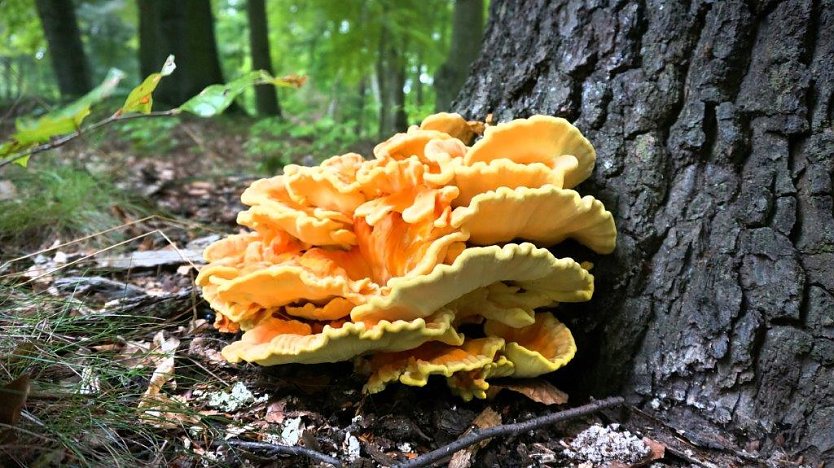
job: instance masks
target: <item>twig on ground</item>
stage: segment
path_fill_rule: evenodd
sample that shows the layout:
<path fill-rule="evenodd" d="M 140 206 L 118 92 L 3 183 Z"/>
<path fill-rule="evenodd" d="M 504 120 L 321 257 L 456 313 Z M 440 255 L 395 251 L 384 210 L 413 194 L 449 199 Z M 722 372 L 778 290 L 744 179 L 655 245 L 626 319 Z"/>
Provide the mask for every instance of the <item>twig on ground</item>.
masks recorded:
<path fill-rule="evenodd" d="M 259 450 L 269 452 L 273 454 L 284 454 L 305 456 L 312 459 L 338 467 L 342 466 L 340 461 L 335 458 L 305 447 L 284 445 L 232 439 L 225 441 L 217 441 L 212 444 L 216 446 L 225 445 L 229 445 L 235 447 L 252 450 Z"/>
<path fill-rule="evenodd" d="M 526 421 L 517 423 L 500 425 L 481 430 L 474 430 L 469 434 L 451 443 L 406 462 L 395 466 L 403 468 L 408 467 L 412 468 L 428 466 L 450 456 L 459 451 L 482 440 L 498 436 L 518 434 L 544 426 L 591 414 L 603 409 L 622 405 L 625 400 L 621 397 L 611 397 L 581 406 L 543 416 Z"/>

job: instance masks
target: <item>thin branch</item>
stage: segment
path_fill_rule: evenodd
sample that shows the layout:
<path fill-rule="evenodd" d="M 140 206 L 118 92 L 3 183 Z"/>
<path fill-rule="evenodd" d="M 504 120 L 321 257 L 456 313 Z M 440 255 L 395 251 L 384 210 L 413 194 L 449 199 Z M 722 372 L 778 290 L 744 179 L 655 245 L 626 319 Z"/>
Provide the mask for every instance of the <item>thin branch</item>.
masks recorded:
<path fill-rule="evenodd" d="M 269 452 L 272 454 L 286 454 L 300 456 L 305 456 L 312 459 L 338 467 L 342 466 L 340 461 L 335 458 L 305 447 L 297 446 L 291 446 L 250 441 L 232 439 L 225 441 L 217 441 L 212 445 L 218 445 L 227 444 L 235 447 L 252 450 L 259 450 Z"/>
<path fill-rule="evenodd" d="M 180 109 L 172 109 L 167 111 L 150 112 L 146 114 L 140 113 L 135 113 L 124 115 L 117 113 L 105 119 L 90 125 L 86 127 L 80 128 L 75 132 L 37 146 L 29 150 L 0 161 L 0 169 L 22 158 L 60 147 L 88 132 L 93 131 L 111 124 L 115 122 L 145 118 L 162 117 L 168 117 L 178 115 Z"/>
<path fill-rule="evenodd" d="M 481 430 L 477 429 L 455 441 L 451 443 L 406 462 L 395 466 L 403 468 L 408 467 L 412 468 L 428 466 L 450 456 L 459 451 L 480 441 L 498 436 L 518 434 L 544 426 L 576 418 L 594 413 L 603 409 L 622 405 L 625 400 L 621 397 L 612 397 L 596 401 L 585 405 L 532 419 L 524 422 L 495 426 Z"/>

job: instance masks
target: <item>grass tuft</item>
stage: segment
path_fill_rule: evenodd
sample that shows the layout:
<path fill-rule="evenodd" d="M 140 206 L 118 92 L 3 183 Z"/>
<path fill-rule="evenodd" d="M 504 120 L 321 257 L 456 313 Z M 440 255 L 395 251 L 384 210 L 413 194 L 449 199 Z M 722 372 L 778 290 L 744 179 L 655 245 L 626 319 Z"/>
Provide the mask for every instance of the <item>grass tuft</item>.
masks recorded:
<path fill-rule="evenodd" d="M 0 200 L 0 241 L 18 244 L 22 247 L 36 245 L 56 235 L 81 235 L 93 233 L 121 223 L 117 216 L 117 210 L 136 212 L 141 211 L 128 195 L 119 190 L 108 181 L 85 171 L 66 166 L 26 168 L 12 168 L 4 175 L 14 186 L 17 192 L 10 199 Z"/>
<path fill-rule="evenodd" d="M 182 443 L 174 435 L 198 429 L 210 441 L 219 434 L 214 427 L 203 422 L 194 409 L 173 401 L 161 403 L 161 410 L 169 414 L 186 413 L 188 422 L 174 429 L 161 428 L 140 419 L 139 404 L 154 368 L 129 366 L 120 350 L 122 344 L 130 342 L 148 342 L 157 331 L 186 323 L 191 314 L 187 303 L 178 306 L 164 317 L 154 316 L 141 307 L 132 310 L 92 311 L 74 298 L 61 298 L 33 292 L 5 283 L 0 283 L 0 385 L 24 375 L 30 376 L 31 390 L 20 419 L 14 427 L 0 424 L 0 466 L 164 466 L 186 454 Z M 177 384 L 186 387 L 210 381 L 211 377 L 197 369 L 178 367 Z M 141 354 L 130 358 L 143 359 Z"/>

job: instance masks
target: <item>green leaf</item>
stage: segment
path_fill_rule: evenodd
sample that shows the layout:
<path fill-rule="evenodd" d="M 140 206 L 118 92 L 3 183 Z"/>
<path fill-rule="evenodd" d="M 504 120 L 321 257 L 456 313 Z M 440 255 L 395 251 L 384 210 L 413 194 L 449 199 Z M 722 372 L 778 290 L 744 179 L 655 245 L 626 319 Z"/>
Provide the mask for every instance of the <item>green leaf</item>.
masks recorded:
<path fill-rule="evenodd" d="M 202 117 L 211 117 L 221 113 L 228 108 L 237 96 L 250 86 L 265 84 L 271 84 L 275 86 L 290 87 L 296 87 L 303 83 L 303 78 L 296 77 L 278 78 L 272 76 L 264 70 L 256 70 L 248 73 L 228 83 L 211 85 L 207 87 L 197 95 L 185 102 L 179 109 Z"/>
<path fill-rule="evenodd" d="M 75 113 L 69 114 L 63 110 L 59 113 L 55 115 L 48 114 L 40 118 L 37 121 L 25 123 L 19 121 L 16 123 L 18 131 L 11 136 L 19 145 L 24 146 L 34 143 L 39 143 L 48 141 L 51 137 L 74 132 L 79 128 L 82 122 L 90 113 L 90 105 L 88 104 L 80 108 L 74 105 L 71 106 Z"/>
<path fill-rule="evenodd" d="M 169 55 L 166 60 L 160 72 L 151 74 L 138 86 L 130 92 L 123 106 L 118 112 L 122 114 L 132 112 L 137 112 L 147 114 L 151 112 L 153 101 L 152 93 L 154 92 L 162 78 L 171 74 L 176 68 L 173 55 Z"/>
<path fill-rule="evenodd" d="M 15 122 L 17 131 L 10 138 L 16 142 L 12 151 L 20 151 L 20 146 L 24 147 L 31 144 L 44 142 L 55 136 L 70 133 L 77 130 L 83 121 L 90 113 L 90 107 L 111 95 L 125 75 L 121 70 L 111 69 L 101 84 L 82 97 L 66 106 L 50 112 L 37 119 L 19 119 Z"/>
<path fill-rule="evenodd" d="M 26 155 L 12 161 L 12 163 L 20 166 L 24 168 L 28 167 L 28 163 L 30 156 L 31 155 Z"/>
<path fill-rule="evenodd" d="M 78 130 L 82 122 L 90 113 L 91 106 L 111 95 L 125 75 L 122 71 L 114 68 L 110 70 L 101 84 L 82 97 L 66 106 L 52 111 L 36 119 L 20 118 L 15 123 L 16 131 L 7 141 L 0 145 L 0 156 L 5 161 L 10 160 L 14 163 L 25 167 L 30 156 L 21 154 L 40 143 L 47 142 L 53 137 L 68 134 Z"/>

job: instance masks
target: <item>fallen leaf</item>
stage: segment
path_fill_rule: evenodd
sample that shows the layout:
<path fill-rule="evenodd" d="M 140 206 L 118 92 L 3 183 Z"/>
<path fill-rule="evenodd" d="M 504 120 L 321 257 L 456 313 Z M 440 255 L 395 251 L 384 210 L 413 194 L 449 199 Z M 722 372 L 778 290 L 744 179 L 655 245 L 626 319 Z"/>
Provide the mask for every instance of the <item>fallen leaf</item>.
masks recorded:
<path fill-rule="evenodd" d="M 476 454 L 482 448 L 488 444 L 491 439 L 486 439 L 457 452 L 452 457 L 448 466 L 451 468 L 467 468 L 471 467 Z M 490 407 L 486 407 L 473 421 L 472 426 L 478 429 L 484 429 L 500 425 L 502 421 L 501 415 Z M 472 432 L 474 428 L 470 427 L 463 435 L 464 436 Z"/>
<path fill-rule="evenodd" d="M 197 336 L 199 337 L 194 338 L 189 345 L 188 354 L 192 356 L 196 356 L 204 358 L 206 361 L 221 364 L 226 364 L 227 362 L 222 356 L 220 351 L 210 346 L 209 341 L 204 337 Z"/>
<path fill-rule="evenodd" d="M 653 461 L 659 460 L 665 458 L 665 452 L 666 446 L 661 442 L 652 439 L 647 437 L 643 437 L 642 441 L 650 450 L 650 452 L 647 460 L 644 461 L 643 464 L 647 464 Z"/>
<path fill-rule="evenodd" d="M 25 404 L 30 388 L 30 378 L 28 374 L 24 374 L 13 381 L 8 383 L 0 388 L 0 423 L 12 426 L 16 424 L 20 417 L 20 414 Z"/>
<path fill-rule="evenodd" d="M 156 367 L 150 379 L 148 387 L 141 398 L 138 407 L 142 412 L 140 418 L 158 427 L 171 427 L 171 421 L 182 421 L 193 422 L 194 417 L 188 418 L 185 413 L 164 411 L 159 408 L 163 406 L 170 406 L 175 401 L 160 393 L 162 388 L 169 381 L 175 388 L 176 384 L 174 380 L 175 353 L 180 343 L 179 339 L 175 337 L 166 338 L 164 332 L 160 331 L 154 337 L 153 341 L 156 348 L 148 355 L 149 359 L 156 363 Z"/>
<path fill-rule="evenodd" d="M 13 427 L 19 419 L 30 389 L 30 378 L 28 374 L 23 374 L 15 380 L 7 384 L 0 388 L 0 423 L 5 427 L 0 430 L 0 446 L 12 443 L 17 439 L 17 433 Z"/>
<path fill-rule="evenodd" d="M 489 387 L 488 396 L 493 397 L 502 390 L 507 390 L 521 394 L 534 401 L 540 403 L 547 405 L 558 405 L 568 403 L 568 395 L 548 382 L 540 379 L 526 379 L 508 383 L 496 384 Z"/>
<path fill-rule="evenodd" d="M 274 423 L 279 424 L 285 419 L 286 415 L 286 408 L 287 402 L 285 398 L 276 402 L 271 403 L 267 408 L 265 416 L 265 420 L 270 423 Z"/>

